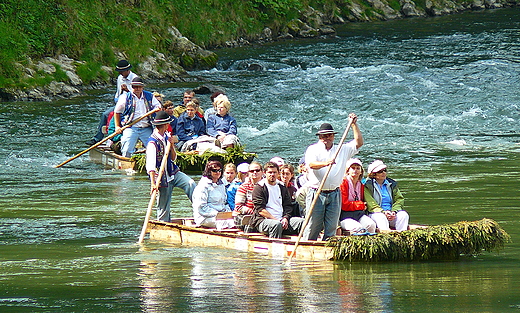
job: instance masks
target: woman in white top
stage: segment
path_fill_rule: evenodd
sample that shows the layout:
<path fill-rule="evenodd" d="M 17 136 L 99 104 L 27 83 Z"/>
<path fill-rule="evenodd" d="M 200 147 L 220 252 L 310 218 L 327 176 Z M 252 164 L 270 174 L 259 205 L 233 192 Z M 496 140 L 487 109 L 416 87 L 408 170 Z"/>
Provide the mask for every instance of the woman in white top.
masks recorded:
<path fill-rule="evenodd" d="M 194 219 L 197 226 L 202 226 L 212 228 L 217 227 L 216 222 L 216 217 L 217 213 L 231 211 L 227 202 L 226 191 L 225 184 L 222 179 L 222 173 L 223 167 L 220 161 L 209 161 L 206 165 L 204 172 L 198 184 L 193 193 L 193 201 L 192 203 Z M 229 228 L 234 226 L 232 220 L 224 220 L 218 228 Z"/>

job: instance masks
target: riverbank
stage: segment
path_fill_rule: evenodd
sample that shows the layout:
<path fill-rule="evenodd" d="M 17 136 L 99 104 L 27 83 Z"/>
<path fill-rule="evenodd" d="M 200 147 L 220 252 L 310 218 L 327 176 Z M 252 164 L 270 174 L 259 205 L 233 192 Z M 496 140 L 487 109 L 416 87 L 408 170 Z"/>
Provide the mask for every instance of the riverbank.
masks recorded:
<path fill-rule="evenodd" d="M 153 0 L 130 1 L 124 5 L 115 7 L 121 15 L 113 16 L 114 4 L 107 3 L 104 11 L 92 3 L 89 8 L 75 7 L 73 1 L 67 6 L 45 2 L 50 19 L 35 15 L 44 3 L 39 0 L 32 0 L 24 4 L 10 5 L 0 8 L 2 19 L 0 29 L 7 28 L 6 35 L 0 42 L 5 48 L 0 54 L 0 101 L 46 101 L 83 95 L 86 90 L 105 88 L 114 85 L 116 74 L 112 65 L 120 59 L 129 59 L 134 66 L 134 71 L 144 78 L 147 83 L 165 83 L 195 80 L 187 71 L 197 69 L 210 69 L 216 65 L 219 56 L 213 50 L 223 47 L 236 47 L 294 38 L 305 38 L 335 36 L 335 25 L 357 22 L 381 21 L 417 17 L 430 17 L 451 14 L 469 10 L 493 9 L 519 5 L 518 0 L 474 0 L 470 1 L 454 0 L 399 0 L 357 0 L 346 2 L 338 0 L 315 1 L 282 0 L 277 2 L 256 0 L 248 7 L 238 5 L 226 6 L 222 2 L 211 9 L 196 0 L 184 2 L 185 9 L 174 1 L 170 4 L 157 3 Z M 21 17 L 19 11 L 25 12 L 32 18 L 22 24 L 16 31 L 14 26 Z M 73 40 L 70 34 L 64 35 L 66 23 L 71 23 L 78 37 Z M 39 27 L 40 34 L 35 34 L 34 27 Z M 145 15 L 139 10 L 149 8 Z"/>

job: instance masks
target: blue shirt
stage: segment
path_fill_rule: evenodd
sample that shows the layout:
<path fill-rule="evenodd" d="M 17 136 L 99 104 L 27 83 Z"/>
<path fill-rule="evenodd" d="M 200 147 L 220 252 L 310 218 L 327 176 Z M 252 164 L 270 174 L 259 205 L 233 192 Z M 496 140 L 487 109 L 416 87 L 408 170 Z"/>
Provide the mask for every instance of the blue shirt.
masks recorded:
<path fill-rule="evenodd" d="M 213 114 L 208 117 L 206 131 L 207 129 L 207 134 L 213 137 L 217 137 L 220 132 L 227 134 L 237 135 L 237 129 L 236 120 L 228 114 L 221 116 L 217 114 Z"/>
<path fill-rule="evenodd" d="M 381 193 L 382 197 L 381 206 L 384 211 L 388 211 L 392 209 L 392 197 L 389 193 L 390 188 L 390 184 L 386 178 L 384 182 L 381 189 Z M 376 186 L 379 187 L 379 186 L 376 182 Z"/>
<path fill-rule="evenodd" d="M 235 197 L 238 189 L 242 182 L 237 181 L 233 181 L 227 188 L 227 201 L 232 211 L 235 207 Z"/>
<path fill-rule="evenodd" d="M 186 112 L 183 112 L 177 120 L 176 133 L 180 141 L 187 141 L 202 135 L 205 135 L 205 127 L 204 122 L 201 118 L 196 115 L 192 118 L 189 118 Z"/>

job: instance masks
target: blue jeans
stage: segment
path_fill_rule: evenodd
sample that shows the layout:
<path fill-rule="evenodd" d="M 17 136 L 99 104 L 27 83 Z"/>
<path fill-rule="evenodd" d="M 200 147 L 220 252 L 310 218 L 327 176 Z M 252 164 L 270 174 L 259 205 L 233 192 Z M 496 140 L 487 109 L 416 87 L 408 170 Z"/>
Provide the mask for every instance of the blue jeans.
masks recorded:
<path fill-rule="evenodd" d="M 329 193 L 320 193 L 317 201 L 310 217 L 309 222 L 304 232 L 303 237 L 306 240 L 317 240 L 317 239 L 322 229 L 324 231 L 323 241 L 330 237 L 335 236 L 337 227 L 338 227 L 341 208 L 341 195 L 338 189 Z M 313 188 L 310 188 L 306 198 L 306 204 L 307 212 L 309 211 L 317 190 Z"/>
<path fill-rule="evenodd" d="M 151 135 L 153 131 L 152 127 L 137 127 L 133 126 L 124 130 L 121 139 L 122 147 L 121 152 L 122 150 L 122 156 L 127 157 L 131 157 L 132 153 L 134 153 L 137 140 L 141 140 L 141 141 L 145 147 L 148 142 L 148 140 Z"/>
<path fill-rule="evenodd" d="M 157 220 L 163 221 L 170 222 L 171 219 L 170 214 L 170 208 L 173 188 L 176 187 L 183 189 L 186 194 L 191 202 L 193 192 L 196 186 L 196 184 L 194 180 L 184 173 L 179 171 L 174 175 L 174 179 L 168 182 L 168 187 L 160 187 L 159 192 L 157 210 Z"/>
<path fill-rule="evenodd" d="M 170 207 L 171 203 L 172 193 L 174 187 L 172 183 L 168 183 L 168 187 L 159 187 L 158 203 L 157 208 L 157 220 L 161 221 L 170 222 Z"/>
<path fill-rule="evenodd" d="M 183 189 L 185 193 L 192 202 L 192 198 L 193 192 L 196 186 L 196 184 L 194 180 L 184 173 L 179 171 L 174 175 L 174 179 L 168 183 L 170 184 L 169 185 Z"/>
<path fill-rule="evenodd" d="M 113 111 L 115 107 L 113 106 L 109 108 L 101 115 L 99 122 L 98 129 L 98 130 L 96 134 L 93 138 L 98 142 L 102 140 L 104 137 L 105 136 L 103 132 L 102 133 L 103 126 L 107 125 L 109 114 Z"/>

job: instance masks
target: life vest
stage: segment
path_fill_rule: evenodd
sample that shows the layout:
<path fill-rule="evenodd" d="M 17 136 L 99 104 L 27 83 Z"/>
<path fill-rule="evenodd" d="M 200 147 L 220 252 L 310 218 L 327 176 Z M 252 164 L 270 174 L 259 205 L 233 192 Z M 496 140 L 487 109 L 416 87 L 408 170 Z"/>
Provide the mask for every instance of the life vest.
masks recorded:
<path fill-rule="evenodd" d="M 149 143 L 153 143 L 156 148 L 156 173 L 158 174 L 160 170 L 160 166 L 162 162 L 165 152 L 165 146 L 160 139 L 156 137 L 155 133 L 149 138 Z M 160 187 L 168 187 L 168 176 L 172 176 L 176 174 L 179 170 L 178 166 L 174 163 L 168 154 L 168 160 L 166 166 L 166 172 L 169 175 L 162 175 L 161 180 Z M 168 141 L 168 137 L 165 133 L 165 141 Z"/>
<path fill-rule="evenodd" d="M 340 186 L 341 198 L 341 209 L 344 211 L 356 211 L 365 210 L 366 206 L 364 200 L 364 189 L 363 185 L 361 186 L 361 190 L 358 201 L 350 201 L 348 200 L 349 196 L 349 183 L 347 179 L 348 178 L 345 178 Z"/>

